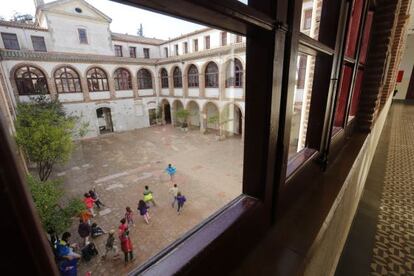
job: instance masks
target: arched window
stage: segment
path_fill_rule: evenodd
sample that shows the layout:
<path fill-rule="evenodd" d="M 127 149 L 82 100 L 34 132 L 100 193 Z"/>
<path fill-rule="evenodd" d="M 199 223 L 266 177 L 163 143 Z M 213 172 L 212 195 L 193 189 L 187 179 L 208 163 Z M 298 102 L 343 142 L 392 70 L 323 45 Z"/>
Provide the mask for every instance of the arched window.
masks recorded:
<path fill-rule="evenodd" d="M 167 88 L 169 87 L 168 78 L 168 74 L 166 69 L 164 68 L 162 68 L 160 73 L 161 79 L 161 87 L 163 88 Z"/>
<path fill-rule="evenodd" d="M 46 78 L 41 70 L 33 66 L 22 66 L 15 71 L 15 76 L 14 76 L 18 91 L 19 95 L 27 95 L 48 94 L 49 92 Z"/>
<path fill-rule="evenodd" d="M 205 86 L 211 88 L 217 88 L 218 86 L 218 67 L 214 62 L 210 62 L 207 66 L 205 72 Z"/>
<path fill-rule="evenodd" d="M 228 62 L 226 70 L 226 87 L 242 87 L 243 85 L 243 67 L 239 59 L 235 59 Z"/>
<path fill-rule="evenodd" d="M 140 69 L 138 72 L 137 79 L 138 77 L 138 89 L 151 89 L 153 88 L 152 81 L 152 77 L 150 71 L 146 69 Z"/>
<path fill-rule="evenodd" d="M 199 76 L 197 67 L 195 65 L 191 65 L 188 70 L 188 87 L 199 87 Z"/>
<path fill-rule="evenodd" d="M 54 77 L 57 90 L 58 93 L 71 93 L 82 92 L 79 75 L 78 74 L 74 69 L 68 66 L 64 66 L 57 69 L 54 74 Z"/>
<path fill-rule="evenodd" d="M 108 81 L 106 73 L 101 69 L 99 68 L 94 67 L 94 68 L 89 69 L 87 73 L 87 78 L 88 88 L 90 92 L 103 91 L 107 91 L 109 90 L 108 85 Z"/>
<path fill-rule="evenodd" d="M 114 73 L 114 82 L 115 90 L 128 90 L 132 89 L 132 84 L 130 72 L 127 69 L 123 68 L 118 68 Z"/>
<path fill-rule="evenodd" d="M 182 75 L 181 71 L 179 67 L 175 67 L 174 71 L 173 72 L 173 79 L 174 87 L 177 88 L 182 88 Z"/>

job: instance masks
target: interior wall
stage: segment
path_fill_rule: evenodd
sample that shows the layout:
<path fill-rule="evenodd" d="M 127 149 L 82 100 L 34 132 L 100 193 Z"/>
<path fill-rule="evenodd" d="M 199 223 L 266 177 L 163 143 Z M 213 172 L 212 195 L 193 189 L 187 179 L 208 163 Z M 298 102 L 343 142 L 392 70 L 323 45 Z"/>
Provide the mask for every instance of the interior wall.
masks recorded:
<path fill-rule="evenodd" d="M 363 146 L 358 156 L 355 160 L 352 168 L 327 217 L 306 258 L 306 266 L 304 275 L 334 275 L 335 271 L 355 214 L 362 194 L 374 154 L 392 101 L 390 96 L 375 124 L 371 132 L 367 137 Z"/>
<path fill-rule="evenodd" d="M 401 82 L 396 84 L 396 88 L 399 92 L 395 95 L 394 99 L 398 99 L 402 100 L 406 98 L 407 91 L 409 84 L 414 64 L 414 34 L 408 34 L 406 42 L 406 46 L 403 57 L 400 64 L 399 71 L 404 71 L 404 74 Z"/>

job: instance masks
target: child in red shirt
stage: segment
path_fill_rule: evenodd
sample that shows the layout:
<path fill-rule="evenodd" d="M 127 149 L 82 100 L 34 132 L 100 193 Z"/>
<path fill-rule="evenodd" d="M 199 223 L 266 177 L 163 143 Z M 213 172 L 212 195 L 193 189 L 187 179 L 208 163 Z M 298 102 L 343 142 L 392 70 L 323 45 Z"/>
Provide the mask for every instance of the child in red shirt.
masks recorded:
<path fill-rule="evenodd" d="M 91 197 L 89 193 L 85 193 L 84 195 L 85 199 L 84 197 L 84 202 L 86 207 L 90 212 L 93 215 L 91 216 L 95 216 L 95 214 L 93 208 L 95 200 Z"/>

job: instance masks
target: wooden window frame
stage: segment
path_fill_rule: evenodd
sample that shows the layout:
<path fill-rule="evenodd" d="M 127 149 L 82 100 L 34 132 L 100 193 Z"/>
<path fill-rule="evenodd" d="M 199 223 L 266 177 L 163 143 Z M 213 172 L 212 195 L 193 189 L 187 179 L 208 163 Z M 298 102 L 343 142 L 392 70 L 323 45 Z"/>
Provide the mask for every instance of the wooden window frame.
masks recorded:
<path fill-rule="evenodd" d="M 45 38 L 42 36 L 37 36 L 31 35 L 31 39 L 33 48 L 34 51 L 41 52 L 47 52 L 47 46 L 46 48 Z M 42 47 L 40 47 L 34 46 L 41 41 L 42 43 Z M 38 40 L 39 41 L 34 41 L 34 40 Z"/>
<path fill-rule="evenodd" d="M 221 33 L 220 31 L 220 46 L 226 46 L 227 44 L 227 38 L 228 36 L 226 31 L 222 31 Z"/>
<path fill-rule="evenodd" d="M 198 39 L 193 39 L 193 52 L 198 52 L 199 50 L 198 43 Z"/>
<path fill-rule="evenodd" d="M 113 76 L 114 82 L 114 88 L 116 91 L 125 90 L 132 90 L 132 83 L 131 74 L 129 70 L 125 68 L 117 68 L 114 72 L 114 78 Z"/>
<path fill-rule="evenodd" d="M 5 48 L 5 49 L 16 50 L 20 50 L 20 45 L 18 39 L 17 34 L 13 33 L 1 32 L 2 40 L 3 40 L 3 44 Z M 15 47 L 13 46 L 11 47 L 5 44 L 9 44 L 12 39 L 13 41 L 16 45 Z M 7 36 L 11 36 L 15 37 L 13 39 L 7 38 Z M 7 43 L 6 42 L 7 40 Z"/>
<path fill-rule="evenodd" d="M 164 52 L 165 58 L 168 58 L 169 54 L 168 51 L 168 47 L 164 47 Z"/>
<path fill-rule="evenodd" d="M 152 73 L 147 69 L 143 68 L 139 70 L 138 71 L 137 73 L 138 89 L 153 89 Z"/>
<path fill-rule="evenodd" d="M 183 48 L 184 54 L 188 54 L 188 42 L 183 42 Z"/>
<path fill-rule="evenodd" d="M 188 69 L 187 77 L 188 81 L 188 88 L 198 88 L 199 86 L 199 73 L 197 67 L 193 64 L 191 64 Z"/>
<path fill-rule="evenodd" d="M 143 48 L 143 50 L 144 58 L 149 59 L 150 57 L 150 48 Z"/>
<path fill-rule="evenodd" d="M 180 68 L 177 66 L 175 66 L 173 70 L 173 88 L 182 88 L 183 86 L 182 76 L 182 72 Z"/>
<path fill-rule="evenodd" d="M 14 76 L 14 80 L 18 91 L 18 95 L 39 95 L 42 93 L 37 93 L 36 90 L 34 83 L 39 84 L 37 83 L 43 82 L 42 87 L 43 85 L 46 90 L 46 94 L 49 94 L 49 89 L 47 79 L 44 73 L 39 67 L 26 65 L 20 67 L 15 70 Z M 18 77 L 19 70 L 23 70 L 21 69 L 25 69 L 25 73 L 23 73 L 23 75 L 27 75 L 29 77 Z M 34 70 L 39 72 L 39 74 L 36 74 L 33 72 Z M 30 91 L 29 91 L 24 88 L 29 88 Z M 33 77 L 34 74 L 37 77 Z"/>
<path fill-rule="evenodd" d="M 129 49 L 129 53 L 131 58 L 135 58 L 137 57 L 136 54 L 136 47 L 130 46 Z"/>
<path fill-rule="evenodd" d="M 123 49 L 122 45 L 119 45 L 115 44 L 114 47 L 115 56 L 118 57 L 123 57 Z"/>
<path fill-rule="evenodd" d="M 169 88 L 169 81 L 168 72 L 165 68 L 161 68 L 160 73 L 161 84 L 161 88 Z"/>
<path fill-rule="evenodd" d="M 81 82 L 80 77 L 78 73 L 75 69 L 70 66 L 63 66 L 57 69 L 56 69 L 54 73 L 54 77 L 57 93 L 78 93 L 82 92 Z M 72 83 L 72 87 L 74 87 L 74 89 L 69 88 L 71 87 L 70 83 Z M 65 87 L 64 82 L 68 83 Z M 68 88 L 70 89 L 65 89 Z"/>
<path fill-rule="evenodd" d="M 82 44 L 89 44 L 88 34 L 87 33 L 87 29 L 85 28 L 80 28 L 76 29 L 78 30 L 78 35 L 79 43 Z"/>
<path fill-rule="evenodd" d="M 108 78 L 106 72 L 102 69 L 98 67 L 93 67 L 88 70 L 86 76 L 88 87 L 88 91 L 91 92 L 96 92 L 109 91 L 109 83 Z M 97 86 L 95 85 L 93 84 L 97 84 Z"/>
<path fill-rule="evenodd" d="M 210 35 L 206 35 L 204 38 L 205 49 L 207 50 L 210 49 Z"/>
<path fill-rule="evenodd" d="M 180 45 L 176 44 L 174 46 L 175 51 L 175 55 L 178 56 L 179 56 L 179 46 Z"/>

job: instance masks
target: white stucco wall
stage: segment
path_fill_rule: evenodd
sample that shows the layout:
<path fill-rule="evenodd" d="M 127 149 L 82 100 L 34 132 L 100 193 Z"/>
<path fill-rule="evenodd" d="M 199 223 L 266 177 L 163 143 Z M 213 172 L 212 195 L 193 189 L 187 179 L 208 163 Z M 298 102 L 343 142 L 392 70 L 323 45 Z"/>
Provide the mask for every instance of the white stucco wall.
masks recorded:
<path fill-rule="evenodd" d="M 191 97 L 198 97 L 200 96 L 200 92 L 199 88 L 189 88 L 188 91 L 188 96 Z"/>
<path fill-rule="evenodd" d="M 205 96 L 209 98 L 218 98 L 219 96 L 219 89 L 217 88 L 205 88 Z"/>
<path fill-rule="evenodd" d="M 54 49 L 50 36 L 49 32 L 29 29 L 25 29 L 13 27 L 9 27 L 0 25 L 0 33 L 9 33 L 16 34 L 19 44 L 21 50 L 28 50 L 33 51 L 33 45 L 31 40 L 31 36 L 37 36 L 44 37 L 46 47 L 47 51 L 53 51 Z M 4 45 L 3 41 L 0 36 L 0 48 L 4 48 Z"/>

